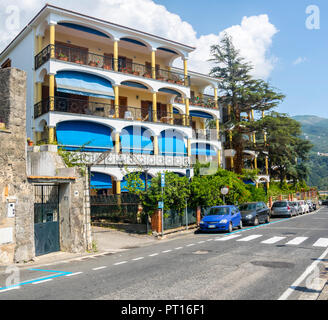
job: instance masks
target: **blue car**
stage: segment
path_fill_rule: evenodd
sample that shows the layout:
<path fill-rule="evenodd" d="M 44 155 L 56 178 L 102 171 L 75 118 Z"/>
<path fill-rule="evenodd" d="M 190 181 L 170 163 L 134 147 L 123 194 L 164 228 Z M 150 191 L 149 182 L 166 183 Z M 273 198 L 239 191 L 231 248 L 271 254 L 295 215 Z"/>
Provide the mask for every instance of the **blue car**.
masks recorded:
<path fill-rule="evenodd" d="M 226 205 L 224 206 L 219 206 L 211 207 L 209 211 L 201 221 L 200 223 L 200 227 L 199 231 L 223 231 L 232 232 L 233 228 L 237 228 L 242 229 L 242 219 L 241 214 L 238 207 L 231 205 Z"/>

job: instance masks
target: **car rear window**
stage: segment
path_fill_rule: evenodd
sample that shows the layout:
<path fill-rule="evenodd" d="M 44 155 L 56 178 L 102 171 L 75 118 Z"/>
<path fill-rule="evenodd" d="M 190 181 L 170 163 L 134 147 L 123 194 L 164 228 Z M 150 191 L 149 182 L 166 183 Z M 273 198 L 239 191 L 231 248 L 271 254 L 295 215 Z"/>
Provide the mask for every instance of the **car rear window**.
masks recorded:
<path fill-rule="evenodd" d="M 239 210 L 244 211 L 251 210 L 255 210 L 256 206 L 256 204 L 243 204 L 239 206 Z"/>
<path fill-rule="evenodd" d="M 275 202 L 273 205 L 273 207 L 277 207 L 278 208 L 283 207 L 287 207 L 287 202 Z"/>

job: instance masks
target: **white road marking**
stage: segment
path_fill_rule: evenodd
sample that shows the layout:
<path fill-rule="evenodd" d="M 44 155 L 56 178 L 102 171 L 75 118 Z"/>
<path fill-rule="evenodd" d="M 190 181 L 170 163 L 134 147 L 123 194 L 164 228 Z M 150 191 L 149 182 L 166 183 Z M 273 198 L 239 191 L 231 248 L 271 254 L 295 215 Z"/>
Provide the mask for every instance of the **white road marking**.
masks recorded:
<path fill-rule="evenodd" d="M 281 295 L 278 300 L 287 300 L 288 298 L 299 285 L 308 275 L 310 275 L 320 262 L 325 258 L 328 253 L 328 249 L 326 249 L 322 255 L 312 263 L 298 279 Z"/>
<path fill-rule="evenodd" d="M 0 293 L 12 290 L 16 289 L 20 289 L 21 286 L 15 286 L 15 287 L 4 289 L 0 289 Z"/>
<path fill-rule="evenodd" d="M 286 243 L 286 245 L 298 245 L 302 243 L 303 242 L 309 238 L 307 237 L 297 237 L 293 239 Z"/>
<path fill-rule="evenodd" d="M 127 261 L 123 261 L 119 262 L 114 264 L 115 265 L 119 265 L 127 263 Z"/>
<path fill-rule="evenodd" d="M 158 255 L 158 253 L 153 253 L 155 254 L 151 254 L 148 256 L 153 257 Z"/>
<path fill-rule="evenodd" d="M 248 236 L 244 238 L 236 240 L 237 241 L 246 242 L 262 237 L 262 235 L 252 235 Z"/>
<path fill-rule="evenodd" d="M 93 268 L 92 270 L 97 271 L 95 270 L 100 270 L 108 267 L 106 266 L 100 266 L 102 267 Z"/>
<path fill-rule="evenodd" d="M 144 257 L 140 257 L 132 259 L 134 261 L 136 261 L 144 259 Z"/>
<path fill-rule="evenodd" d="M 241 236 L 242 235 L 232 234 L 234 235 L 227 236 L 220 238 L 216 238 L 215 241 L 228 241 L 228 240 L 236 238 Z"/>
<path fill-rule="evenodd" d="M 261 243 L 268 244 L 273 244 L 278 242 L 286 238 L 287 237 L 280 237 L 274 236 L 276 237 L 273 237 L 267 240 L 261 242 Z"/>
<path fill-rule="evenodd" d="M 44 279 L 46 280 L 35 281 L 37 282 L 32 282 L 32 284 L 40 284 L 46 282 L 52 281 L 54 279 Z"/>
<path fill-rule="evenodd" d="M 77 273 L 73 273 L 66 275 L 68 277 L 73 276 L 84 273 L 82 272 L 75 272 Z"/>
<path fill-rule="evenodd" d="M 179 250 L 184 248 L 182 247 L 179 247 L 175 248 L 175 250 Z"/>
<path fill-rule="evenodd" d="M 205 241 L 199 241 L 198 244 L 206 243 L 205 242 Z"/>
<path fill-rule="evenodd" d="M 315 247 L 328 247 L 328 238 L 321 238 L 317 240 L 313 245 Z"/>
<path fill-rule="evenodd" d="M 173 251 L 171 250 L 164 250 L 166 251 L 162 251 L 162 253 L 167 253 Z"/>
<path fill-rule="evenodd" d="M 208 241 L 213 241 L 213 239 L 207 239 L 209 240 L 205 240 L 207 241 L 210 242 Z"/>
<path fill-rule="evenodd" d="M 194 244 L 189 244 L 185 246 L 187 246 L 188 247 L 196 245 Z"/>

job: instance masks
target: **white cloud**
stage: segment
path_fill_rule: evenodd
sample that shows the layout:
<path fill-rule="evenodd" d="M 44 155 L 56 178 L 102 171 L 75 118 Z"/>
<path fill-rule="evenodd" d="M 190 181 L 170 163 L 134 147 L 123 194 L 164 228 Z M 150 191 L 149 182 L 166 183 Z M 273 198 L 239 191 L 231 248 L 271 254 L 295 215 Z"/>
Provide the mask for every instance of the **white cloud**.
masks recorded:
<path fill-rule="evenodd" d="M 221 32 L 199 36 L 190 23 L 182 20 L 180 16 L 168 11 L 165 6 L 154 3 L 152 0 L 83 0 L 79 1 L 78 8 L 76 0 L 54 0 L 51 4 L 76 11 L 140 30 L 180 42 L 197 48 L 190 56 L 190 69 L 204 73 L 209 73 L 210 65 L 207 61 L 210 57 L 210 46 L 217 43 L 222 37 L 224 31 L 228 32 L 232 36 L 234 45 L 239 49 L 241 53 L 254 67 L 254 76 L 263 78 L 267 78 L 270 74 L 274 67 L 274 58 L 269 56 L 269 52 L 273 37 L 278 31 L 273 24 L 270 23 L 267 15 L 252 16 L 243 18 L 240 25 L 236 25 L 232 26 Z M 41 8 L 48 1 L 44 0 L 2 0 L 2 4 L 3 12 L 0 8 L 0 21 L 6 21 L 5 9 L 10 5 L 17 5 L 20 9 L 20 29 L 25 26 L 28 22 Z M 0 33 L 0 49 L 2 49 L 19 30 L 10 33 L 5 31 Z M 0 22 L 0 29 L 5 28 L 5 24 Z"/>
<path fill-rule="evenodd" d="M 298 57 L 294 62 L 293 60 L 293 65 L 297 65 L 303 63 L 307 61 L 307 58 L 305 57 Z"/>

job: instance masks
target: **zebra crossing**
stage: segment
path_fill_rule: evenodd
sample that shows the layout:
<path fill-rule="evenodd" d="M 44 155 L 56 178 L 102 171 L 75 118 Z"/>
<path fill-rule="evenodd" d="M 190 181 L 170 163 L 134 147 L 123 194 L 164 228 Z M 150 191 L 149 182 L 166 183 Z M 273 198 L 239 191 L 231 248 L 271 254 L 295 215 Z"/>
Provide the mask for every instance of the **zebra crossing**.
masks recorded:
<path fill-rule="evenodd" d="M 310 237 L 302 237 L 288 238 L 284 236 L 273 236 L 265 239 L 265 235 L 259 234 L 249 235 L 243 238 L 242 235 L 237 234 L 233 234 L 222 237 L 215 238 L 214 241 L 218 241 L 222 242 L 232 240 L 239 242 L 247 243 L 248 242 L 252 242 L 256 240 L 260 241 L 260 243 L 265 244 L 284 244 L 288 246 L 295 246 L 300 245 L 310 239 Z M 328 238 L 319 238 L 312 241 L 312 247 L 323 248 L 328 248 Z"/>

